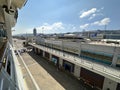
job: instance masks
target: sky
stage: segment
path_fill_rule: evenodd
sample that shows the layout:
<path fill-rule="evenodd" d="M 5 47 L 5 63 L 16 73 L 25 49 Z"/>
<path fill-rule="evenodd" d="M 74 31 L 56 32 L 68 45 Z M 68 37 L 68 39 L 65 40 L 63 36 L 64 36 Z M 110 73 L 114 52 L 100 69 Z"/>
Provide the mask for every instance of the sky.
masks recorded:
<path fill-rule="evenodd" d="M 120 0 L 28 0 L 26 4 L 23 8 L 19 10 L 19 14 L 16 26 L 12 29 L 16 30 L 12 33 L 15 34 L 32 33 L 34 28 L 36 28 L 38 33 L 42 33 L 46 34 L 53 33 L 57 33 L 76 32 L 80 32 L 84 30 L 88 31 L 89 30 L 104 30 L 106 26 L 106 30 L 120 30 Z"/>

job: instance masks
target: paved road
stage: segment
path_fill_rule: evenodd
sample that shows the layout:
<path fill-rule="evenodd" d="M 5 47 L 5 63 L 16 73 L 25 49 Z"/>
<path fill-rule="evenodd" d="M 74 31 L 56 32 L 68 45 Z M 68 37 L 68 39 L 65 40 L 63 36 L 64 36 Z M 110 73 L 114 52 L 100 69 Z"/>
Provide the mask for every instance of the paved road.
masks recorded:
<path fill-rule="evenodd" d="M 29 53 L 23 53 L 22 55 L 22 59 L 23 57 L 24 61 L 29 69 L 34 78 L 41 90 L 91 90 L 89 89 L 91 88 L 87 89 L 80 84 L 80 81 L 79 81 L 73 77 L 61 71 L 57 71 L 56 67 L 52 64 L 43 58 L 37 55 L 32 52 L 27 52 Z M 24 66 L 19 57 L 18 56 L 19 63 L 20 61 L 21 66 L 24 76 L 24 78 L 28 86 L 28 89 L 31 90 L 35 90 L 35 85 L 34 87 L 33 83 L 30 78 L 25 68 L 24 67 Z M 14 44 L 17 49 L 18 49 L 22 48 L 22 44 L 20 44 L 24 41 L 16 40 L 16 42 Z"/>

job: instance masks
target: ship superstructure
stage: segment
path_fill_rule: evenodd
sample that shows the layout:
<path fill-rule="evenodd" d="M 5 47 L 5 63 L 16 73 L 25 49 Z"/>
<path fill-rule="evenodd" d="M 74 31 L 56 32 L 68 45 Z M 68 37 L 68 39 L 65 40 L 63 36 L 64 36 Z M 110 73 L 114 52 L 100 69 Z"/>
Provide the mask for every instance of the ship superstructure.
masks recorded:
<path fill-rule="evenodd" d="M 12 27 L 14 27 L 17 21 L 18 15 L 18 9 L 20 9 L 25 5 L 26 1 L 27 0 L 0 0 L 0 90 L 23 90 L 24 88 L 23 81 L 22 83 L 22 78 L 19 76 L 22 76 L 20 72 L 20 70 L 18 66 L 19 62 L 18 64 L 17 59 L 14 53 L 12 42 L 12 34 L 11 36 L 12 31 Z"/>

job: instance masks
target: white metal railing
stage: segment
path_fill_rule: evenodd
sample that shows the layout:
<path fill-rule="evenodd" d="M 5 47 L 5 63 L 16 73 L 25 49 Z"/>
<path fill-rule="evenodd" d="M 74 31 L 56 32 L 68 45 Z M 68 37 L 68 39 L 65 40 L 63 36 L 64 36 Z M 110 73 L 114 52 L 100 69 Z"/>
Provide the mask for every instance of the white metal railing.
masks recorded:
<path fill-rule="evenodd" d="M 82 66 L 90 70 L 100 73 L 105 76 L 108 75 L 106 76 L 112 77 L 110 78 L 117 82 L 120 82 L 120 70 L 119 70 L 115 68 L 113 68 L 109 66 L 105 65 L 90 61 L 84 59 L 77 56 L 66 53 L 61 51 L 49 48 L 41 45 L 37 45 L 29 43 L 31 44 L 29 45 L 35 46 L 33 47 L 39 48 L 44 51 L 46 51 L 57 56 L 62 58 L 73 63 L 77 65 Z"/>
<path fill-rule="evenodd" d="M 4 53 L 1 60 L 1 64 L 0 77 L 0 81 L 1 79 L 0 83 L 1 81 L 2 83 L 0 86 L 2 89 L 3 90 L 8 89 L 9 86 L 10 89 L 14 89 L 19 90 L 18 86 L 17 86 L 15 81 L 14 80 L 15 77 L 12 76 L 13 74 L 12 68 L 13 66 L 11 62 L 12 62 L 11 56 L 12 52 L 11 54 L 10 50 L 11 52 L 9 44 L 7 41 L 6 47 L 4 51 Z M 7 64 L 8 60 L 10 63 L 10 68 L 9 66 L 10 71 L 10 75 L 7 71 L 8 63 Z M 4 68 L 3 65 L 3 64 L 5 64 Z"/>
<path fill-rule="evenodd" d="M 1 65 L 0 63 L 1 67 L 0 65 L 1 68 L 0 73 L 0 89 L 3 90 L 9 90 L 7 89 L 12 90 L 24 90 L 23 86 L 18 84 L 20 84 L 19 80 L 20 82 L 21 78 L 21 75 L 18 69 L 17 63 L 14 61 L 17 61 L 13 48 L 9 42 L 7 42 L 6 47 L 4 51 L 4 53 L 1 60 Z M 10 63 L 10 68 L 9 66 L 10 71 L 10 75 L 7 71 L 7 66 L 8 68 L 7 64 L 8 66 L 8 60 Z M 21 83 L 23 83 L 22 81 Z"/>
<path fill-rule="evenodd" d="M 12 44 L 9 44 L 11 52 L 12 56 L 11 54 L 14 64 L 15 70 L 16 82 L 19 89 L 20 90 L 26 90 L 26 88 L 23 78 L 22 72 L 19 65 L 20 65 L 14 52 L 14 50 L 12 46 L 10 45 Z"/>
<path fill-rule="evenodd" d="M 1 62 L 0 65 L 0 69 L 2 66 L 2 64 L 4 60 L 4 58 L 8 48 L 8 44 L 7 42 L 6 47 L 3 54 L 2 58 L 0 62 Z"/>

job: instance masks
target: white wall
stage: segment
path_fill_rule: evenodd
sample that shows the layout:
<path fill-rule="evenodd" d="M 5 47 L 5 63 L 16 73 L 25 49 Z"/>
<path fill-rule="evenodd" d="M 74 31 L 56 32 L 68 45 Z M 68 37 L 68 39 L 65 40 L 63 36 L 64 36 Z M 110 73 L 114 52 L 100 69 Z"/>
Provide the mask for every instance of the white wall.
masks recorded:
<path fill-rule="evenodd" d="M 43 57 L 45 57 L 45 51 L 43 51 Z"/>
<path fill-rule="evenodd" d="M 59 66 L 61 67 L 63 63 L 63 59 L 61 58 L 59 58 Z"/>
<path fill-rule="evenodd" d="M 51 62 L 52 58 L 52 54 L 49 53 L 50 57 L 49 59 Z"/>
<path fill-rule="evenodd" d="M 116 90 L 117 84 L 118 83 L 107 78 L 104 79 L 103 90 L 107 90 L 108 87 L 109 89 L 110 90 Z"/>
<path fill-rule="evenodd" d="M 112 63 L 112 66 L 115 67 L 118 59 L 118 54 L 120 54 L 120 48 L 116 47 L 114 50 L 115 54 L 114 52 Z"/>
<path fill-rule="evenodd" d="M 78 78 L 80 77 L 80 73 L 81 67 L 77 65 L 75 65 L 74 70 L 74 76 Z"/>
<path fill-rule="evenodd" d="M 85 50 L 89 50 L 99 52 L 101 52 L 113 54 L 114 52 L 114 47 L 110 46 L 99 45 L 95 45 L 91 44 L 93 45 L 89 44 L 82 44 L 82 49 Z"/>
<path fill-rule="evenodd" d="M 37 48 L 33 48 L 35 49 L 35 53 L 37 53 Z"/>

